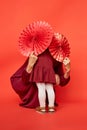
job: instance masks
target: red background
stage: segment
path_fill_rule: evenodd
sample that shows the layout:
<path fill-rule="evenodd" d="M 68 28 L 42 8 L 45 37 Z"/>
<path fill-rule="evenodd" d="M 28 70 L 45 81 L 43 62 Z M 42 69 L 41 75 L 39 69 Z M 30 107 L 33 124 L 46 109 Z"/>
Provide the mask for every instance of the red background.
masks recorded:
<path fill-rule="evenodd" d="M 9 102 L 11 105 L 7 107 L 11 109 L 13 109 L 12 104 L 18 104 L 18 98 L 14 91 L 12 90 L 11 85 L 9 79 L 12 74 L 23 64 L 26 58 L 21 55 L 18 50 L 18 38 L 20 33 L 28 24 L 38 20 L 44 20 L 51 24 L 55 32 L 59 32 L 65 35 L 68 39 L 70 43 L 71 51 L 71 57 L 70 55 L 71 63 L 71 80 L 69 84 L 66 87 L 62 88 L 58 87 L 58 92 L 57 97 L 58 101 L 65 103 L 66 102 L 78 102 L 76 101 L 82 102 L 82 103 L 87 101 L 87 84 L 86 80 L 87 80 L 86 76 L 87 70 L 87 1 L 85 0 L 13 0 L 15 1 L 9 0 L 1 0 L 0 3 L 0 73 L 1 71 L 0 78 L 0 102 L 5 105 L 1 105 L 2 111 L 1 112 L 5 113 L 4 117 L 7 113 L 5 104 L 9 105 Z M 10 113 L 9 112 L 8 116 L 12 114 Z M 20 109 L 19 107 L 16 109 Z M 9 120 L 10 122 L 10 118 L 9 116 Z M 10 126 L 9 128 L 8 126 L 9 130 L 10 130 Z M 13 130 L 13 126 L 11 129 Z M 5 107 L 4 109 L 2 108 Z"/>

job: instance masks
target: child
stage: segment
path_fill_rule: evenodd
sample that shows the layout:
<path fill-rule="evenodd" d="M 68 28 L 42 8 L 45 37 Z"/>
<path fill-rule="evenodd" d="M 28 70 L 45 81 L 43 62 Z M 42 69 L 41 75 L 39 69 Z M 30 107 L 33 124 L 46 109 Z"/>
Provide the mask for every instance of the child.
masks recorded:
<path fill-rule="evenodd" d="M 22 65 L 23 66 L 11 76 L 11 80 L 12 86 L 13 88 L 20 97 L 22 101 L 23 102 L 19 105 L 30 108 L 36 108 L 36 111 L 42 112 L 46 112 L 46 105 L 48 105 L 48 111 L 50 112 L 54 112 L 55 110 L 55 98 L 56 100 L 54 89 L 54 85 L 56 84 L 62 86 L 66 85 L 69 82 L 70 78 L 69 73 L 70 75 L 70 62 L 68 58 L 65 58 L 63 62 L 59 62 L 53 59 L 53 58 L 50 54 L 49 50 L 48 49 L 41 54 L 38 57 L 33 54 L 35 53 L 32 53 L 27 61 Z M 63 69 L 63 63 L 65 68 L 66 69 L 64 73 Z M 48 96 L 48 104 L 46 104 L 46 99 Z M 47 92 L 47 97 L 46 95 Z"/>

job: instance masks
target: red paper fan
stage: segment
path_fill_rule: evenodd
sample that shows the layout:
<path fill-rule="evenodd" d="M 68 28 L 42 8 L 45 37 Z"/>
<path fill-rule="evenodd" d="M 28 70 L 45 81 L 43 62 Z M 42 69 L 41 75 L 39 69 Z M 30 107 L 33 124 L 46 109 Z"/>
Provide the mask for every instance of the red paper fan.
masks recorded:
<path fill-rule="evenodd" d="M 49 47 L 49 50 L 54 59 L 55 59 L 60 62 L 62 62 L 65 57 L 69 57 L 70 51 L 70 49 L 68 41 L 63 35 L 59 33 L 55 33 L 53 37 L 52 41 Z"/>
<path fill-rule="evenodd" d="M 37 55 L 41 54 L 43 52 L 47 49 L 51 42 L 53 36 L 53 32 L 52 28 L 47 22 L 43 21 L 36 21 L 38 22 L 34 22 L 27 27 L 26 28 L 21 34 L 21 36 L 19 38 L 19 49 L 22 54 L 26 56 L 29 56 L 32 51 L 34 51 L 34 54 Z"/>

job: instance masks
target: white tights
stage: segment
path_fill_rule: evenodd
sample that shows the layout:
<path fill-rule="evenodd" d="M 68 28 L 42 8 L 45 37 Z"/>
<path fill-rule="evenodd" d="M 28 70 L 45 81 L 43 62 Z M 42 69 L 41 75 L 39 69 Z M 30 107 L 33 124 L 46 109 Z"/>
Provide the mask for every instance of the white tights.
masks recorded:
<path fill-rule="evenodd" d="M 40 107 L 45 107 L 46 105 L 46 91 L 47 93 L 49 106 L 50 107 L 54 106 L 55 96 L 54 89 L 53 88 L 53 84 L 47 83 L 36 83 L 38 90 L 38 97 L 39 99 Z"/>

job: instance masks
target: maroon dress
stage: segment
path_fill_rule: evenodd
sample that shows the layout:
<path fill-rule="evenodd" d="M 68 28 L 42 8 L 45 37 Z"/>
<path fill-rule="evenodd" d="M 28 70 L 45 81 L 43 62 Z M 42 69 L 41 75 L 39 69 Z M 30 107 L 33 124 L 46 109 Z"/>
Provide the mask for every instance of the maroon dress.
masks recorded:
<path fill-rule="evenodd" d="M 59 62 L 53 59 L 49 52 L 48 48 L 47 50 L 38 56 L 38 59 L 31 73 L 30 74 L 26 72 L 26 68 L 28 63 L 28 58 L 26 61 L 11 77 L 10 79 L 11 81 L 12 86 L 15 91 L 20 97 L 22 101 L 22 103 L 20 103 L 20 105 L 26 107 L 30 108 L 34 108 L 38 106 L 39 106 L 38 96 L 38 92 L 36 84 L 36 82 L 50 83 L 55 84 L 56 82 L 55 77 L 55 73 L 59 75 L 60 77 L 60 86 L 64 86 L 69 82 L 70 78 L 70 77 L 67 79 L 64 78 L 63 67 L 62 68 L 62 63 Z"/>
<path fill-rule="evenodd" d="M 29 80 L 31 82 L 40 82 L 47 83 L 51 83 L 55 84 L 56 82 L 55 77 L 55 73 L 53 67 L 53 59 L 49 52 L 48 48 L 47 50 L 38 56 L 38 59 L 30 75 Z"/>

